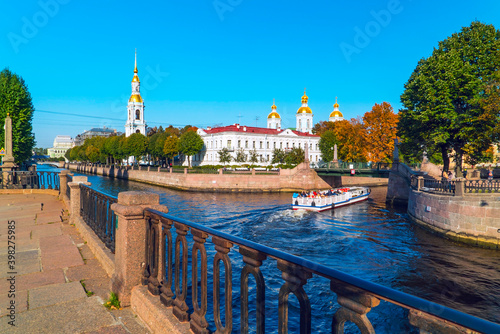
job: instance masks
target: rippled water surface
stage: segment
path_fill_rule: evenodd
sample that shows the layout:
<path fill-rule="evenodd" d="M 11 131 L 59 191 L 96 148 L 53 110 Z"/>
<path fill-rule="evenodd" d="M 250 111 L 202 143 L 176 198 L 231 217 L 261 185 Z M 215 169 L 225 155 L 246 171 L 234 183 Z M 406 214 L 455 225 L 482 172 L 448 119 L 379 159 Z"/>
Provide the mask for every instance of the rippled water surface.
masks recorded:
<path fill-rule="evenodd" d="M 432 235 L 412 224 L 404 211 L 385 207 L 386 187 L 373 188 L 369 201 L 320 213 L 290 210 L 291 194 L 222 194 L 183 192 L 127 181 L 89 176 L 92 187 L 115 196 L 122 190 L 146 190 L 158 193 L 162 204 L 168 206 L 171 214 L 314 261 L 370 281 L 427 299 L 500 324 L 500 252 L 464 246 Z M 313 308 L 313 332 L 327 332 L 331 322 L 331 316 L 337 308 L 336 297 L 329 289 L 328 281 L 314 277 L 306 286 Z M 390 313 L 393 318 L 407 319 L 407 311 L 383 302 L 368 314 L 378 333 L 389 333 L 415 331 L 408 327 L 406 320 L 396 322 L 388 320 L 386 315 Z M 269 300 L 275 299 L 283 281 L 276 271 L 276 262 L 268 260 L 263 268 Z M 271 332 L 276 331 L 277 308 L 266 309 L 266 331 Z M 239 285 L 233 290 L 233 297 L 239 293 Z M 239 277 L 239 272 L 233 272 L 233 278 Z M 292 325 L 289 330 L 297 328 Z"/>

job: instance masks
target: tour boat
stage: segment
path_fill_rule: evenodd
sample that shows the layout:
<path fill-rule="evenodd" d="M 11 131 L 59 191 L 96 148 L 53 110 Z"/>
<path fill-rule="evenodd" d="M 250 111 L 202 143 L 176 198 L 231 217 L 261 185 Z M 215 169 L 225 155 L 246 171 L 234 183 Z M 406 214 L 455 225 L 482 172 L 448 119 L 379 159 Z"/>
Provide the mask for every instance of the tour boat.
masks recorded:
<path fill-rule="evenodd" d="M 367 187 L 352 187 L 350 188 L 338 188 L 333 190 L 321 192 L 318 194 L 314 195 L 310 193 L 309 196 L 305 197 L 300 194 L 294 193 L 292 201 L 292 210 L 303 210 L 316 211 L 318 212 L 328 210 L 347 205 L 367 200 L 371 190 Z"/>

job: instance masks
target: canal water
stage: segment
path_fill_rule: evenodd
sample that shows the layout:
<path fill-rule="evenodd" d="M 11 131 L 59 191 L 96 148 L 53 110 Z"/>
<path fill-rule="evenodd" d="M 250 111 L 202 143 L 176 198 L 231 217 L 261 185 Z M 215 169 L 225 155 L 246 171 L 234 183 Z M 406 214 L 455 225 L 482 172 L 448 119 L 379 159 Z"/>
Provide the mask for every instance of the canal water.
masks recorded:
<path fill-rule="evenodd" d="M 160 202 L 168 207 L 170 214 L 240 237 L 299 256 L 364 279 L 435 302 L 490 321 L 500 323 L 500 252 L 461 245 L 430 234 L 410 222 L 405 211 L 387 207 L 385 203 L 386 187 L 373 188 L 369 200 L 361 203 L 320 213 L 290 210 L 291 193 L 259 194 L 228 194 L 183 192 L 134 182 L 88 175 L 93 188 L 114 196 L 123 191 L 132 190 L 151 191 L 160 194 Z M 330 292 L 328 281 L 315 277 L 308 282 L 305 289 L 311 301 L 313 317 L 313 333 L 328 332 L 331 327 L 331 316 L 338 307 L 335 294 Z M 386 302 L 382 302 L 367 315 L 378 333 L 416 332 L 407 325 L 407 312 Z M 262 269 L 266 282 L 266 303 L 275 304 L 282 281 L 275 262 L 268 259 Z M 266 308 L 266 332 L 277 332 L 277 307 Z M 235 298 L 239 292 L 239 271 L 233 269 L 233 296 L 236 312 L 233 316 L 238 317 L 239 299 Z M 297 332 L 298 320 L 292 317 L 290 332 Z M 298 304 L 292 297 L 291 316 Z M 239 332 L 239 323 L 232 327 Z M 347 327 L 346 332 L 355 329 Z"/>

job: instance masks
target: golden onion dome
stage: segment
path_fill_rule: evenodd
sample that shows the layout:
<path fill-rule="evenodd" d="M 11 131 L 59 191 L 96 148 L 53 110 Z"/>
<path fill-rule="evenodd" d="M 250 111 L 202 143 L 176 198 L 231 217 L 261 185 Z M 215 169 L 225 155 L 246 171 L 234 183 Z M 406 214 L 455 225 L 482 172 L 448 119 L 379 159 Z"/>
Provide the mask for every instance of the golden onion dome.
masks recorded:
<path fill-rule="evenodd" d="M 274 104 L 273 103 L 272 109 L 275 110 L 277 109 L 277 106 Z"/>
<path fill-rule="evenodd" d="M 137 94 L 132 94 L 129 100 L 129 102 L 131 102 L 142 103 L 143 101 L 141 96 Z"/>
<path fill-rule="evenodd" d="M 331 118 L 332 117 L 343 118 L 343 114 L 339 111 L 333 111 L 330 115 L 329 117 Z"/>
<path fill-rule="evenodd" d="M 272 118 L 280 118 L 280 115 L 275 111 L 274 111 L 270 113 L 267 118 L 269 119 Z"/>
<path fill-rule="evenodd" d="M 307 103 L 308 101 L 308 96 L 306 94 L 306 90 L 304 90 L 304 95 L 302 97 L 302 103 Z"/>
<path fill-rule="evenodd" d="M 335 108 L 339 108 L 339 104 L 337 102 L 332 106 Z"/>
<path fill-rule="evenodd" d="M 297 112 L 297 114 L 304 113 L 308 113 L 312 114 L 312 110 L 308 107 L 300 107 Z"/>
<path fill-rule="evenodd" d="M 140 82 L 139 78 L 137 74 L 134 74 L 132 82 Z"/>

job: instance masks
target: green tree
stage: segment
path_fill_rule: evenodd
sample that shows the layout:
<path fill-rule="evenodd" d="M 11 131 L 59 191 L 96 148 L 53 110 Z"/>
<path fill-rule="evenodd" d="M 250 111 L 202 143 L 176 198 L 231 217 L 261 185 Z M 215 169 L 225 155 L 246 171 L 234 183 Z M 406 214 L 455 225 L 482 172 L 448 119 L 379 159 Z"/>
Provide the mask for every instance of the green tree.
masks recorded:
<path fill-rule="evenodd" d="M 254 148 L 253 150 L 249 151 L 249 162 L 256 163 L 258 162 L 258 155 L 256 149 Z"/>
<path fill-rule="evenodd" d="M 0 142 L 5 143 L 5 134 L 4 129 L 5 119 L 8 113 L 12 120 L 12 138 L 13 154 L 16 163 L 21 163 L 28 159 L 32 156 L 32 150 L 35 145 L 35 138 L 32 129 L 32 124 L 33 114 L 35 110 L 32 103 L 32 99 L 27 86 L 22 78 L 18 75 L 13 73 L 7 68 L 0 72 L 0 118 L 1 122 L 0 131 Z"/>
<path fill-rule="evenodd" d="M 321 134 L 319 142 L 319 148 L 321 152 L 323 162 L 324 161 L 332 161 L 334 157 L 334 148 L 335 144 L 339 144 L 337 137 L 333 130 L 326 130 Z"/>
<path fill-rule="evenodd" d="M 247 158 L 247 156 L 243 148 L 241 148 L 236 151 L 236 152 L 235 162 L 241 163 L 246 162 Z"/>
<path fill-rule="evenodd" d="M 405 109 L 400 111 L 400 121 L 398 125 L 398 135 L 402 140 L 401 151 L 406 155 L 420 154 L 425 150 L 430 157 L 437 151 L 441 152 L 445 170 L 449 170 L 449 155 L 452 151 L 457 166 L 456 175 L 462 175 L 461 167 L 464 154 L 474 157 L 487 149 L 492 142 L 499 140 L 498 124 L 500 120 L 498 106 L 487 107 L 492 94 L 498 94 L 498 90 L 490 87 L 499 87 L 498 72 L 500 68 L 500 32 L 493 27 L 476 21 L 441 42 L 429 58 L 420 60 L 416 68 L 405 85 L 405 91 L 400 97 Z"/>
<path fill-rule="evenodd" d="M 294 147 L 286 154 L 285 159 L 285 163 L 291 165 L 297 165 L 305 161 L 305 153 L 303 149 L 299 147 Z"/>
<path fill-rule="evenodd" d="M 220 162 L 225 164 L 230 162 L 232 158 L 230 154 L 228 149 L 227 148 L 223 148 L 217 152 L 219 156 L 219 160 Z"/>
<path fill-rule="evenodd" d="M 272 155 L 272 159 L 271 163 L 273 164 L 277 164 L 284 163 L 286 155 L 286 153 L 281 149 L 274 149 Z"/>
<path fill-rule="evenodd" d="M 202 149 L 204 144 L 203 140 L 200 135 L 199 135 L 194 131 L 185 131 L 181 136 L 179 140 L 179 151 L 186 155 L 188 159 L 188 167 L 191 168 L 191 164 L 190 157 L 191 156 L 198 153 Z"/>
<path fill-rule="evenodd" d="M 134 156 L 136 162 L 139 162 L 141 156 L 147 154 L 148 146 L 148 138 L 140 133 L 135 133 L 127 137 L 125 141 L 124 141 L 122 149 L 126 156 Z"/>
<path fill-rule="evenodd" d="M 174 158 L 179 152 L 179 139 L 175 134 L 167 137 L 164 142 L 164 146 L 163 150 L 164 156 L 168 158 L 169 160 Z"/>

